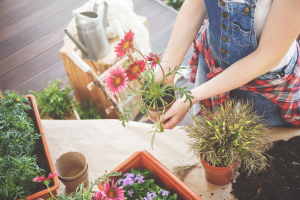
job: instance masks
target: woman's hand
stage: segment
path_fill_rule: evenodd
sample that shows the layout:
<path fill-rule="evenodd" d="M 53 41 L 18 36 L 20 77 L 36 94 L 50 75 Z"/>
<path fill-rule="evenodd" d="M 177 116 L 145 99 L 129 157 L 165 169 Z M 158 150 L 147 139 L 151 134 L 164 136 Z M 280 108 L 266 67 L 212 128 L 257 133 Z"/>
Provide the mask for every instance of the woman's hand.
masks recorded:
<path fill-rule="evenodd" d="M 189 101 L 184 102 L 185 98 L 184 96 L 183 98 L 177 99 L 170 108 L 162 117 L 162 123 L 164 128 L 167 129 L 171 129 L 171 130 L 177 126 L 183 119 L 189 110 L 190 109 L 190 105 Z M 163 123 L 167 120 L 168 120 L 165 124 Z"/>

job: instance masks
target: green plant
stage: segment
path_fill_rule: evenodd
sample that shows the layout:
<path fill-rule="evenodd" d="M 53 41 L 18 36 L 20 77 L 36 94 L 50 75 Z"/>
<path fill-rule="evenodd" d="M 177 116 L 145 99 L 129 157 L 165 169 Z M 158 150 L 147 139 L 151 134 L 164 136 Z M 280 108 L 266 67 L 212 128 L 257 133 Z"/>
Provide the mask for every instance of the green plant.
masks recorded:
<path fill-rule="evenodd" d="M 270 164 L 271 158 L 263 152 L 272 147 L 271 137 L 270 133 L 266 130 L 265 125 L 261 123 L 261 117 L 257 116 L 256 112 L 253 112 L 252 107 L 249 102 L 237 104 L 237 101 L 233 100 L 228 100 L 225 104 L 211 111 L 202 106 L 201 117 L 193 117 L 193 123 L 188 123 L 183 128 L 191 139 L 189 143 L 190 149 L 198 158 L 201 153 L 202 158 L 209 164 L 216 167 L 227 167 L 237 162 L 241 162 L 244 165 L 243 170 L 247 170 L 249 174 L 253 171 L 258 172 L 266 168 Z"/>
<path fill-rule="evenodd" d="M 88 190 L 84 188 L 84 183 L 82 183 L 78 186 L 76 190 L 69 195 L 65 194 L 60 194 L 57 198 L 52 194 L 50 190 L 49 190 L 52 197 L 47 199 L 50 200 L 73 200 L 93 200 L 95 199 L 96 200 L 95 196 L 96 192 L 94 191 L 92 191 L 94 186 L 98 184 L 99 183 L 103 183 L 107 181 L 111 181 L 110 177 L 119 176 L 123 174 L 120 172 L 113 172 L 109 174 L 107 174 L 105 173 L 104 175 L 98 178 L 93 182 L 92 181 L 90 187 Z M 48 185 L 49 184 L 49 180 L 45 181 L 43 181 L 45 185 Z M 103 198 L 97 198 L 97 200 L 101 200 Z"/>
<path fill-rule="evenodd" d="M 122 91 L 125 87 L 129 87 L 132 90 L 127 93 L 125 100 L 135 98 L 141 99 L 128 110 L 124 110 L 124 112 L 121 116 L 122 125 L 125 127 L 125 123 L 128 122 L 129 115 L 135 107 L 139 106 L 141 113 L 146 113 L 146 117 L 149 115 L 152 108 L 156 110 L 158 115 L 158 119 L 154 126 L 154 130 L 152 131 L 153 135 L 151 141 L 151 146 L 153 149 L 153 144 L 156 133 L 165 131 L 162 125 L 162 116 L 166 111 L 166 106 L 176 99 L 175 92 L 182 98 L 185 97 L 185 102 L 189 101 L 191 108 L 193 96 L 192 96 L 190 91 L 186 91 L 187 87 L 182 88 L 172 84 L 164 84 L 167 77 L 179 74 L 178 70 L 184 69 L 184 67 L 176 66 L 171 72 L 170 68 L 166 75 L 160 63 L 162 62 L 159 54 L 150 53 L 147 55 L 143 55 L 138 49 L 133 48 L 134 32 L 129 31 L 115 48 L 116 56 L 121 57 L 127 54 L 132 58 L 134 56 L 130 53 L 133 50 L 139 53 L 144 58 L 141 60 L 135 61 L 131 64 L 126 64 L 126 70 L 121 66 L 114 66 L 107 71 L 109 75 L 105 77 L 106 83 L 111 95 L 116 95 Z M 136 80 L 141 85 L 141 89 L 137 90 L 131 88 L 128 82 Z M 156 80 L 156 75 L 155 68 L 157 67 L 163 72 L 163 79 L 159 81 Z M 162 107 L 162 114 L 159 112 Z"/>
<path fill-rule="evenodd" d="M 93 99 L 90 99 L 90 101 L 83 100 L 79 105 L 75 105 L 75 107 L 81 119 L 101 119 L 103 118 L 100 113 L 99 115 L 100 107 L 101 106 L 96 107 Z"/>
<path fill-rule="evenodd" d="M 118 186 L 123 186 L 125 191 L 124 196 L 125 196 L 127 200 L 140 200 L 149 199 L 156 200 L 160 199 L 165 200 L 176 200 L 177 198 L 177 194 L 175 194 L 171 195 L 170 192 L 154 183 L 154 179 L 151 179 L 150 176 L 152 175 L 153 171 L 149 171 L 148 169 L 137 169 L 135 170 L 131 167 L 129 173 L 123 175 L 123 177 L 118 180 L 117 183 Z"/>
<path fill-rule="evenodd" d="M 31 109 L 29 100 L 23 96 L 18 95 L 16 91 L 11 92 L 7 91 L 3 93 L 3 99 L 0 99 L 0 199 L 1 195 L 5 199 L 13 199 L 26 198 L 26 196 L 30 195 L 30 190 L 36 187 L 38 184 L 30 182 L 36 174 L 44 173 L 46 172 L 37 165 L 37 158 L 33 154 L 38 142 L 40 141 L 40 134 L 36 132 L 33 121 L 28 114 Z"/>
<path fill-rule="evenodd" d="M 181 7 L 184 2 L 184 0 L 168 0 L 167 2 L 167 6 L 168 5 L 179 11 Z"/>
<path fill-rule="evenodd" d="M 70 95 L 72 91 L 72 89 L 70 85 L 68 85 L 64 88 L 62 88 L 62 83 L 60 78 L 59 77 L 56 81 L 50 82 L 52 81 L 47 81 L 46 83 L 46 87 L 43 88 L 43 91 L 29 91 L 35 96 L 37 103 L 38 107 L 41 114 L 41 115 L 45 114 L 49 116 L 54 119 L 66 119 L 66 113 L 68 112 L 73 115 L 74 114 L 72 108 L 73 101 Z"/>

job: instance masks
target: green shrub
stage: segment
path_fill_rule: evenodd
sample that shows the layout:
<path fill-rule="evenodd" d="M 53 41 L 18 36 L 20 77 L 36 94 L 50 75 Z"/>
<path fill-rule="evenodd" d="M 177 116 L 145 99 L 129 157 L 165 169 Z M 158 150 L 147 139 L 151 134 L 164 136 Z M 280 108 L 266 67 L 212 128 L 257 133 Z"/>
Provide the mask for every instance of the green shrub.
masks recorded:
<path fill-rule="evenodd" d="M 72 89 L 70 85 L 68 85 L 64 88 L 62 88 L 62 83 L 60 78 L 53 82 L 47 80 L 46 87 L 43 88 L 43 91 L 29 91 L 35 96 L 37 104 L 37 105 L 42 116 L 44 113 L 54 119 L 66 119 L 66 113 L 68 112 L 73 115 L 72 105 L 73 101 L 70 95 L 72 91 Z"/>
<path fill-rule="evenodd" d="M 266 168 L 270 162 L 269 156 L 264 153 L 264 151 L 272 147 L 271 136 L 269 132 L 265 129 L 265 125 L 260 123 L 261 117 L 257 116 L 256 112 L 253 112 L 252 107 L 249 103 L 242 103 L 237 106 L 237 101 L 233 100 L 228 100 L 225 104 L 212 112 L 203 106 L 202 105 L 201 117 L 193 117 L 193 123 L 189 123 L 183 128 L 191 139 L 189 144 L 190 148 L 198 158 L 200 154 L 205 161 L 212 166 L 221 167 L 227 167 L 237 162 L 244 164 L 244 170 L 249 171 L 249 175 L 253 171 L 258 172 Z"/>
<path fill-rule="evenodd" d="M 36 132 L 33 121 L 28 115 L 29 111 L 31 110 L 30 103 L 26 97 L 18 95 L 15 91 L 11 92 L 7 91 L 3 93 L 4 98 L 0 100 L 0 197 L 11 200 L 14 199 L 24 198 L 30 194 L 30 190 L 36 187 L 37 183 L 32 183 L 32 179 L 37 175 L 44 173 L 44 170 L 39 168 L 36 157 L 33 153 L 40 139 L 40 134 Z"/>
<path fill-rule="evenodd" d="M 75 107 L 81 119 L 101 119 L 103 118 L 100 113 L 99 115 L 100 105 L 98 108 L 96 107 L 93 99 L 90 99 L 90 101 L 84 100 L 79 104 L 81 105 L 76 105 Z"/>

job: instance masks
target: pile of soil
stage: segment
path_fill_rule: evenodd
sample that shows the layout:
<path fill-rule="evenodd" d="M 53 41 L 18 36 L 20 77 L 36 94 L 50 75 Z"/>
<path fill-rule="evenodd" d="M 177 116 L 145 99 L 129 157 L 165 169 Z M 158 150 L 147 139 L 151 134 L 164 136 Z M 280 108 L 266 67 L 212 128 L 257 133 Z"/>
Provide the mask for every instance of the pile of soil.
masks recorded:
<path fill-rule="evenodd" d="M 231 193 L 235 195 L 239 200 L 251 200 L 255 199 L 260 200 L 273 200 L 277 199 L 284 200 L 300 200 L 300 136 L 298 136 L 290 139 L 291 140 L 285 141 L 281 140 L 274 143 L 274 147 L 268 151 L 266 153 L 273 157 L 271 166 L 264 171 L 257 174 L 253 173 L 247 177 L 247 172 L 242 172 L 241 167 L 239 170 L 240 174 L 236 180 L 236 182 L 232 184 L 233 190 Z"/>

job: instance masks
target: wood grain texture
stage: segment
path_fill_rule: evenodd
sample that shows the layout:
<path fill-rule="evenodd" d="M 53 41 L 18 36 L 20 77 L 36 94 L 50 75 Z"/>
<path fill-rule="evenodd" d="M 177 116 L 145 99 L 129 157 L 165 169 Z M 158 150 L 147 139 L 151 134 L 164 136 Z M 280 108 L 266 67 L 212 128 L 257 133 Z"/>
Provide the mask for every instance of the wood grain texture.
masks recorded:
<path fill-rule="evenodd" d="M 0 43 L 24 31 L 46 19 L 49 18 L 65 9 L 71 5 L 78 2 L 80 0 L 64 0 L 56 1 L 58 0 L 54 1 L 48 1 L 52 3 L 39 9 L 39 10 L 29 14 L 25 16 L 11 24 L 8 25 L 0 30 L 0 35 L 1 35 L 0 39 Z"/>
<path fill-rule="evenodd" d="M 6 0 L 8 1 L 3 1 L 5 2 L 1 3 L 0 10 L 0 17 L 2 17 L 1 15 L 21 5 L 27 2 L 29 0 Z"/>
<path fill-rule="evenodd" d="M 82 0 L 77 3 L 72 5 L 66 9 L 47 19 L 30 28 L 15 36 L 5 41 L 0 44 L 0 59 L 1 59 L 23 47 L 55 29 L 60 26 L 70 21 L 72 17 L 72 10 L 81 6 L 85 0 Z"/>
<path fill-rule="evenodd" d="M 34 0 L 30 0 L 13 9 L 1 15 L 0 20 L 0 29 L 20 19 L 25 16 L 30 14 L 38 10 L 52 2 L 56 0 L 40 0 L 38 1 Z"/>

